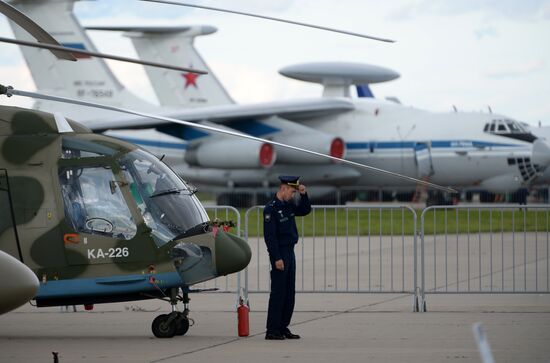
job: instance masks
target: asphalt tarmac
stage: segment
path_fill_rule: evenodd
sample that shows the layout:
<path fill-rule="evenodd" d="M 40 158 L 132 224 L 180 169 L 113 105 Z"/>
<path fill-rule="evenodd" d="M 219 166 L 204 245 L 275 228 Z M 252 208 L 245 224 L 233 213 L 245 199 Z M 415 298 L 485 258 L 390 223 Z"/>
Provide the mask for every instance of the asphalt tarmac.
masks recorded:
<path fill-rule="evenodd" d="M 319 363 L 328 362 L 481 362 L 472 330 L 472 324 L 482 322 L 496 362 L 550 362 L 550 295 L 429 295 L 427 301 L 428 313 L 412 313 L 412 296 L 407 294 L 353 294 L 305 293 L 297 295 L 297 304 L 291 331 L 302 335 L 301 340 L 265 341 L 264 335 L 268 294 L 251 294 L 250 337 L 239 338 L 237 334 L 237 315 L 235 311 L 235 295 L 226 293 L 204 293 L 191 295 L 191 316 L 195 322 L 186 335 L 169 339 L 157 339 L 151 334 L 150 325 L 154 317 L 169 310 L 169 304 L 154 300 L 125 303 L 96 305 L 93 311 L 86 311 L 79 305 L 75 313 L 70 306 L 67 312 L 59 308 L 35 308 L 29 305 L 0 317 L 0 362 L 53 362 L 52 351 L 58 351 L 59 362 L 311 362 Z"/>

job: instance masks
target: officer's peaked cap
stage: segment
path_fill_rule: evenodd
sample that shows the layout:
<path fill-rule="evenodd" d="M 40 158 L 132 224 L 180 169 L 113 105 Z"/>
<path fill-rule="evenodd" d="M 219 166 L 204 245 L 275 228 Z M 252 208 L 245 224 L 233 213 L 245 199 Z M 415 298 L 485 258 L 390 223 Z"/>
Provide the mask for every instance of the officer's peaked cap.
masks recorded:
<path fill-rule="evenodd" d="M 299 184 L 300 186 L 299 179 L 301 177 L 297 176 L 284 176 L 282 174 L 279 178 L 281 182 L 281 184 L 286 184 L 293 187 L 298 188 Z"/>

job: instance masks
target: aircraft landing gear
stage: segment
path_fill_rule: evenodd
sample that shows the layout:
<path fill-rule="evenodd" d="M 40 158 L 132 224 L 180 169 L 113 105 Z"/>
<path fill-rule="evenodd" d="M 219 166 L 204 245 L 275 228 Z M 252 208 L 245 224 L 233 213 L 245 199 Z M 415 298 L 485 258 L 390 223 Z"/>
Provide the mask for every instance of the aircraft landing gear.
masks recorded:
<path fill-rule="evenodd" d="M 158 338 L 171 338 L 177 335 L 184 335 L 188 332 L 189 327 L 193 325 L 194 321 L 188 317 L 189 313 L 188 305 L 190 300 L 187 293 L 183 293 L 183 296 L 178 296 L 178 289 L 172 289 L 170 299 L 169 301 L 171 305 L 172 311 L 170 314 L 161 314 L 154 319 L 151 326 L 153 334 Z M 178 301 L 182 301 L 184 305 L 184 311 L 182 312 L 176 310 L 177 304 Z"/>

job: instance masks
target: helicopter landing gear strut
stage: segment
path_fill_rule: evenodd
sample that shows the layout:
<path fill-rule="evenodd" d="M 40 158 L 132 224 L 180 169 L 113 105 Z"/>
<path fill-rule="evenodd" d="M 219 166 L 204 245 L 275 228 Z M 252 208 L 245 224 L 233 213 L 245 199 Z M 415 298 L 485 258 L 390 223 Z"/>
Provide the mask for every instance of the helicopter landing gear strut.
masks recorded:
<path fill-rule="evenodd" d="M 170 301 L 172 312 L 169 314 L 161 314 L 154 319 L 151 326 L 153 334 L 158 338 L 171 338 L 176 335 L 180 335 L 182 336 L 186 334 L 190 326 L 194 325 L 194 321 L 188 317 L 189 313 L 188 305 L 190 300 L 188 295 L 185 291 L 182 295 L 178 295 L 178 289 L 174 288 L 170 290 Z M 182 302 L 184 306 L 183 312 L 177 311 L 177 306 L 178 300 Z"/>

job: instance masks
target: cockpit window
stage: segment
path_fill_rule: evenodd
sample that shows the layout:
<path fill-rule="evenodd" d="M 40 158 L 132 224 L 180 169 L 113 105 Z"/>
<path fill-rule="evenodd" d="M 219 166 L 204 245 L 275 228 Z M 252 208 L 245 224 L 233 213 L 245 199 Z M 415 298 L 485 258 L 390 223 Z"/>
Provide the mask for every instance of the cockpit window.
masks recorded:
<path fill-rule="evenodd" d="M 496 135 L 532 143 L 537 138 L 530 131 L 527 125 L 527 128 L 519 122 L 511 119 L 493 119 L 490 123 L 484 125 L 484 132 L 487 132 Z"/>
<path fill-rule="evenodd" d="M 135 236 L 137 228 L 132 216 L 111 169 L 107 166 L 95 167 L 71 166 L 59 168 L 59 176 L 64 206 L 66 222 L 78 232 L 103 235 L 123 240 L 129 240 Z"/>
<path fill-rule="evenodd" d="M 147 226 L 151 229 L 155 241 L 159 246 L 180 236 L 209 220 L 208 215 L 195 195 L 195 190 L 191 188 L 176 175 L 170 168 L 153 156 L 142 150 L 138 149 L 124 155 L 118 161 L 123 171 L 125 179 L 130 183 L 130 190 Z"/>

